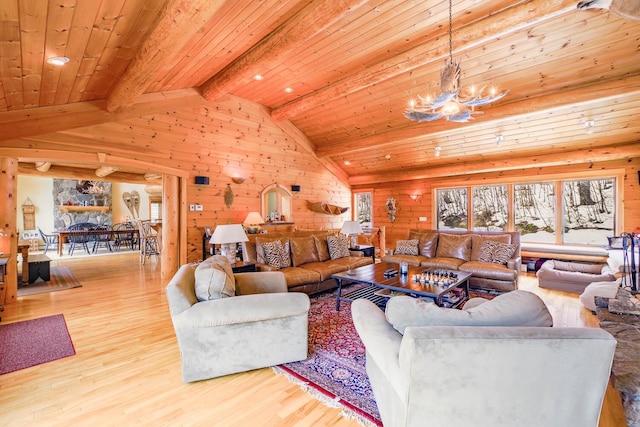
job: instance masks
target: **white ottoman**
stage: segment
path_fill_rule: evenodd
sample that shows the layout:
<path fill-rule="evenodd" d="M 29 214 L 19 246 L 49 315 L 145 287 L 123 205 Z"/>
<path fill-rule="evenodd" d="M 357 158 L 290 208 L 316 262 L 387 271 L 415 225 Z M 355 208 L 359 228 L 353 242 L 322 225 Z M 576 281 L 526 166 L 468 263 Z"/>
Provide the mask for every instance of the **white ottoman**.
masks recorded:
<path fill-rule="evenodd" d="M 583 306 L 594 312 L 596 311 L 596 308 L 594 298 L 596 296 L 611 298 L 615 297 L 622 280 L 618 279 L 613 281 L 594 282 L 588 285 L 580 296 L 579 299 Z"/>

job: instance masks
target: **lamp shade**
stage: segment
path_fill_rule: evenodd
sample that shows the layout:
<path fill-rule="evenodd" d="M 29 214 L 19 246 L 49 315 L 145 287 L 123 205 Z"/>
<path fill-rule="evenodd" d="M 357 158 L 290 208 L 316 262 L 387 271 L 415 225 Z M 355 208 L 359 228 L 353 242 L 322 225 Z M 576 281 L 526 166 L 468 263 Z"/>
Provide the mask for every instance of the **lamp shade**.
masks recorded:
<path fill-rule="evenodd" d="M 359 234 L 363 233 L 363 231 L 358 221 L 345 221 L 341 229 L 341 233 L 348 235 L 355 234 Z"/>
<path fill-rule="evenodd" d="M 263 224 L 264 222 L 263 218 L 261 216 L 258 212 L 250 212 L 245 219 L 243 223 L 248 226 L 252 225 L 256 225 Z"/>
<path fill-rule="evenodd" d="M 218 225 L 215 229 L 211 237 L 210 243 L 215 244 L 222 244 L 242 242 L 248 241 L 248 238 L 241 224 L 226 224 L 222 225 Z"/>

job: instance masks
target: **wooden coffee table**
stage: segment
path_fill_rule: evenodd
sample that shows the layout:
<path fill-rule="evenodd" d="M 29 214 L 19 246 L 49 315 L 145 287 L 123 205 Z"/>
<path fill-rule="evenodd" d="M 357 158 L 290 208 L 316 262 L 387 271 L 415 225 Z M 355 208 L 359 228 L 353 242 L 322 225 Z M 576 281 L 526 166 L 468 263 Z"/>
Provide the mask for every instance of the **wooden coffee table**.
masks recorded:
<path fill-rule="evenodd" d="M 399 265 L 382 262 L 361 267 L 332 275 L 338 286 L 336 308 L 338 312 L 341 301 L 350 302 L 358 298 L 367 298 L 383 309 L 389 297 L 404 294 L 419 298 L 431 298 L 438 306 L 454 308 L 461 306 L 469 297 L 468 279 L 472 274 L 465 272 L 440 269 L 431 269 L 424 267 L 410 267 L 407 276 L 398 275 L 391 277 L 384 276 L 385 271 L 389 269 L 399 270 Z M 416 277 L 425 274 L 427 278 L 436 279 L 439 275 L 449 277 L 449 283 L 421 283 L 416 281 Z M 363 288 L 343 294 L 343 286 L 357 283 L 369 285 Z"/>

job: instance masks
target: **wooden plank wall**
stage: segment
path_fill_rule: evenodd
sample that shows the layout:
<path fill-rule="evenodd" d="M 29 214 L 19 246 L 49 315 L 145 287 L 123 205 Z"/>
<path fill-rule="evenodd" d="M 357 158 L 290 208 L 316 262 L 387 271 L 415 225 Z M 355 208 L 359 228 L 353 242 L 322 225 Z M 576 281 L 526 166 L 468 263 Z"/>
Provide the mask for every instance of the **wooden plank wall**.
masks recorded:
<path fill-rule="evenodd" d="M 620 173 L 623 177 L 623 199 L 618 201 L 623 207 L 618 232 L 629 232 L 640 226 L 640 188 L 638 172 L 640 168 L 640 158 L 589 164 L 568 165 L 560 167 L 524 169 L 504 172 L 418 180 L 395 183 L 386 183 L 374 186 L 373 195 L 373 220 L 375 226 L 386 226 L 386 248 L 393 249 L 397 239 L 406 239 L 410 228 L 421 228 L 430 229 L 435 228 L 433 188 L 453 187 L 482 184 L 491 184 L 513 182 L 528 182 L 573 177 L 595 178 L 601 174 L 613 174 Z M 391 223 L 385 209 L 385 203 L 390 196 L 397 200 L 397 210 L 395 222 Z M 411 193 L 422 195 L 415 201 L 410 198 Z M 418 222 L 420 216 L 427 216 L 427 222 Z M 372 185 L 362 186 L 362 189 L 370 189 Z M 354 186 L 353 191 L 358 190 L 360 186 Z"/>
<path fill-rule="evenodd" d="M 250 211 L 261 211 L 261 191 L 274 182 L 290 189 L 293 184 L 301 185 L 301 191 L 292 196 L 292 217 L 298 229 L 317 229 L 340 228 L 343 222 L 351 218 L 351 210 L 340 216 L 319 214 L 308 209 L 309 202 L 327 202 L 341 206 L 351 206 L 350 186 L 342 182 L 271 120 L 264 107 L 233 97 L 226 102 L 127 121 L 128 132 L 133 138 L 146 144 L 152 137 L 153 151 L 161 156 L 166 152 L 171 161 L 166 165 L 190 171 L 187 187 L 187 204 L 201 204 L 203 211 L 187 212 L 187 261 L 195 261 L 202 258 L 202 237 L 205 226 L 215 228 L 216 224 L 241 223 Z M 121 134 L 118 124 L 95 127 L 109 139 L 109 132 Z M 224 195 L 229 184 L 234 194 L 234 200 L 230 209 L 224 204 Z M 209 177 L 209 185 L 195 185 L 195 176 Z M 240 184 L 232 183 L 231 177 L 244 177 L 246 182 Z"/>

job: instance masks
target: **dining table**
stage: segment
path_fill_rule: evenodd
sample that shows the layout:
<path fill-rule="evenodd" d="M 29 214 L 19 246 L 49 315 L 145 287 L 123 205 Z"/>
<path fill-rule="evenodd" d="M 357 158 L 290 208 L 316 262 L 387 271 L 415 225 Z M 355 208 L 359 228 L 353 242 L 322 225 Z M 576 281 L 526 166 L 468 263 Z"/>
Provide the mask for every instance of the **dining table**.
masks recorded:
<path fill-rule="evenodd" d="M 57 250 L 58 256 L 62 257 L 64 244 L 68 242 L 70 236 L 78 235 L 95 236 L 109 234 L 111 235 L 112 239 L 120 235 L 133 234 L 136 238 L 139 234 L 138 229 L 130 229 L 112 230 L 96 229 L 94 230 L 91 229 L 87 230 L 81 230 L 76 231 L 68 230 L 58 230 L 53 233 L 58 235 L 58 246 Z"/>

